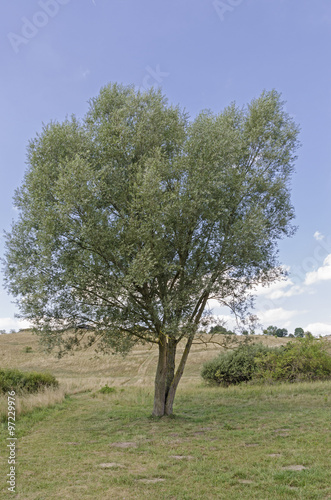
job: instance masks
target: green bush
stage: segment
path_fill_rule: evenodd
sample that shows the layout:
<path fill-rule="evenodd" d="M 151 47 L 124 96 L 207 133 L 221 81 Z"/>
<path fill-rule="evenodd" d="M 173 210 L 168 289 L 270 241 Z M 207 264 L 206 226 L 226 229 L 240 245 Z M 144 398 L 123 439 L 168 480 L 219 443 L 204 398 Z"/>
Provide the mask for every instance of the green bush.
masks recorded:
<path fill-rule="evenodd" d="M 107 383 L 106 385 L 99 390 L 99 392 L 103 394 L 107 394 L 116 392 L 116 389 L 112 387 L 109 387 Z"/>
<path fill-rule="evenodd" d="M 323 380 L 331 378 L 331 357 L 327 351 L 327 343 L 321 339 L 317 339 L 312 336 L 308 336 L 304 338 L 299 338 L 276 350 L 270 352 L 262 356 L 258 356 L 255 360 L 257 367 L 254 378 L 258 380 L 270 382 L 275 381 L 304 381 Z"/>
<path fill-rule="evenodd" d="M 27 353 L 31 353 L 32 351 L 32 347 L 28 346 L 26 346 L 25 348 L 24 346 L 23 352 Z"/>
<path fill-rule="evenodd" d="M 255 360 L 258 355 L 261 358 L 272 350 L 272 348 L 265 347 L 262 343 L 245 345 L 239 347 L 232 351 L 226 352 L 221 354 L 216 358 L 204 364 L 202 370 L 201 375 L 204 380 L 210 383 L 215 383 L 219 385 L 226 386 L 233 384 L 237 384 L 241 382 L 246 382 L 250 380 L 257 368 L 256 362 Z"/>
<path fill-rule="evenodd" d="M 17 393 L 25 392 L 30 393 L 36 392 L 42 388 L 47 387 L 58 387 L 58 382 L 53 375 L 48 373 L 28 372 L 23 372 L 16 369 L 2 369 L 0 372 L 0 393 L 5 393 L 13 390 Z"/>

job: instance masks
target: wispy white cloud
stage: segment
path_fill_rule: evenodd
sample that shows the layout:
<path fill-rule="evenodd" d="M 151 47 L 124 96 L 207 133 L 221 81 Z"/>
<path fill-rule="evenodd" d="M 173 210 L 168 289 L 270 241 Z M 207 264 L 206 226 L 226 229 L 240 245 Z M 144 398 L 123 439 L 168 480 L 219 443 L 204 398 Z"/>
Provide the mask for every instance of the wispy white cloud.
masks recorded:
<path fill-rule="evenodd" d="M 0 318 L 0 330 L 6 330 L 4 331 L 8 332 L 11 330 L 17 330 L 21 329 L 28 328 L 31 326 L 29 322 L 24 320 L 18 320 L 7 317 L 3 318 Z"/>
<path fill-rule="evenodd" d="M 296 285 L 288 278 L 288 279 L 272 283 L 272 284 L 268 286 L 264 286 L 260 285 L 256 287 L 254 294 L 258 296 L 262 296 L 267 298 L 273 300 L 279 299 L 285 297 L 289 297 L 303 293 L 305 291 L 303 287 Z"/>
<path fill-rule="evenodd" d="M 269 325 L 274 323 L 278 325 L 282 323 L 280 326 L 286 326 L 284 323 L 289 320 L 293 317 L 299 314 L 303 314 L 303 311 L 293 310 L 287 310 L 283 308 L 279 307 L 279 308 L 270 309 L 266 311 L 259 311 L 256 313 L 260 321 L 265 325 Z M 288 322 L 287 327 L 289 325 Z"/>
<path fill-rule="evenodd" d="M 311 323 L 307 325 L 303 330 L 308 331 L 315 335 L 319 336 L 320 335 L 322 336 L 331 335 L 331 324 L 321 323 L 317 322 L 315 323 Z"/>
<path fill-rule="evenodd" d="M 81 70 L 79 74 L 79 79 L 82 79 L 83 80 L 87 78 L 90 74 L 90 70 L 88 69 L 84 69 L 86 70 Z"/>
<path fill-rule="evenodd" d="M 317 230 L 314 234 L 314 238 L 318 241 L 320 241 L 324 239 L 324 235 L 322 234 L 318 231 Z"/>
<path fill-rule="evenodd" d="M 209 299 L 207 303 L 208 307 L 213 310 L 213 309 L 222 307 L 219 302 L 215 299 Z"/>
<path fill-rule="evenodd" d="M 305 282 L 303 282 L 307 285 L 311 285 L 312 284 L 320 281 L 331 280 L 331 254 L 330 254 L 324 259 L 322 267 L 320 267 L 315 271 L 308 272 L 306 275 Z"/>

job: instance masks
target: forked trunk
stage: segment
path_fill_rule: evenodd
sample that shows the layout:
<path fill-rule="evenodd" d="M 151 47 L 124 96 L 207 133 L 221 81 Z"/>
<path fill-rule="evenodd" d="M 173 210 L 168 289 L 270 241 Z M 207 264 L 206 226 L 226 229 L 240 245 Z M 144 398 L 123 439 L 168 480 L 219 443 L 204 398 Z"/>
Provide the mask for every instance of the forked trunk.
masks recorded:
<path fill-rule="evenodd" d="M 173 404 L 177 388 L 185 368 L 186 363 L 193 341 L 195 333 L 208 299 L 209 293 L 205 292 L 199 301 L 192 317 L 196 314 L 194 322 L 195 327 L 187 340 L 185 348 L 176 372 L 175 371 L 175 362 L 176 348 L 178 341 L 163 335 L 159 337 L 159 357 L 155 380 L 155 390 L 153 416 L 161 417 L 165 415 L 172 415 L 173 411 Z"/>
<path fill-rule="evenodd" d="M 188 340 L 176 373 L 175 372 L 175 360 L 177 343 L 175 339 L 168 339 L 164 337 L 160 340 L 159 349 L 159 356 L 155 380 L 155 388 L 154 401 L 153 416 L 161 417 L 165 415 L 172 415 L 173 411 L 173 405 L 176 392 L 178 385 L 183 373 L 187 359 L 193 340 L 193 336 L 188 338 Z"/>

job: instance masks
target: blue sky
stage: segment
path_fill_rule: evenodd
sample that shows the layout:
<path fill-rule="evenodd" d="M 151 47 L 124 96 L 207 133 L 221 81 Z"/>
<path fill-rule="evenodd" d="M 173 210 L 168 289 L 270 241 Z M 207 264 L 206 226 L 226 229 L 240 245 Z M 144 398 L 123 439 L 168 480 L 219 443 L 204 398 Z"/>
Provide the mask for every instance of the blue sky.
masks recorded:
<path fill-rule="evenodd" d="M 21 184 L 24 175 L 27 142 L 50 120 L 62 120 L 73 113 L 80 117 L 87 111 L 87 101 L 98 93 L 102 86 L 113 81 L 145 88 L 151 85 L 161 86 L 169 101 L 186 108 L 192 118 L 202 109 L 209 108 L 218 113 L 233 100 L 242 105 L 259 95 L 263 89 L 276 89 L 282 93 L 288 112 L 301 127 L 299 156 L 293 181 L 292 198 L 296 211 L 298 230 L 295 236 L 280 243 L 280 260 L 289 270 L 289 279 L 268 289 L 258 290 L 255 312 L 265 326 L 272 324 L 292 330 L 299 325 L 317 334 L 331 334 L 330 294 L 331 290 L 331 168 L 331 69 L 329 57 L 331 42 L 331 4 L 329 0 L 268 0 L 167 0 L 54 0 L 4 0 L 0 7 L 1 104 L 0 135 L 1 194 L 0 227 L 8 231 L 15 216 L 12 201 L 15 188 Z M 17 310 L 1 286 L 0 293 L 0 328 L 8 329 L 22 326 L 14 316 Z M 227 316 L 228 312 L 215 306 L 215 314 Z M 3 254 L 3 238 L 1 238 L 0 253 Z"/>

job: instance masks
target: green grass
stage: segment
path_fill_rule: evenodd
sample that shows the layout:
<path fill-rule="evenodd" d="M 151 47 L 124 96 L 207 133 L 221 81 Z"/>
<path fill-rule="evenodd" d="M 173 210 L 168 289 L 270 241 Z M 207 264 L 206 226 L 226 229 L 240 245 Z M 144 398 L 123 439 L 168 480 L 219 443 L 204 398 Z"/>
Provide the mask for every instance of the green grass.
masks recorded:
<path fill-rule="evenodd" d="M 271 499 L 331 499 L 330 470 L 330 381 L 289 385 L 261 386 L 242 386 L 225 389 L 194 385 L 179 389 L 175 410 L 175 418 L 151 419 L 152 391 L 146 388 L 128 387 L 111 394 L 102 394 L 96 391 L 73 395 L 54 408 L 25 415 L 18 422 L 18 498 L 26 500 L 79 499 L 198 499 Z M 297 465 L 305 466 L 305 470 L 293 471 L 284 468 Z M 135 444 L 124 449 L 112 444 L 129 442 Z M 163 479 L 159 482 L 147 484 L 144 480 Z M 100 464 L 118 464 L 109 468 L 102 468 Z M 5 490 L 5 476 L 3 472 L 1 488 Z M 3 470 L 7 464 L 2 459 Z"/>
<path fill-rule="evenodd" d="M 107 356 L 96 359 L 93 352 L 87 351 L 59 360 L 42 353 L 35 337 L 28 332 L 0 336 L 0 368 L 17 368 L 27 371 L 50 371 L 60 382 L 60 389 L 29 396 L 17 396 L 17 404 L 22 408 L 17 424 L 17 495 L 6 491 L 7 457 L 6 422 L 0 424 L 0 498 L 16 498 L 20 500 L 104 500 L 138 499 L 161 500 L 202 500 L 206 499 L 243 500 L 331 499 L 330 470 L 330 382 L 321 382 L 266 386 L 249 385 L 221 388 L 203 386 L 200 376 L 202 364 L 220 353 L 217 346 L 194 345 L 175 401 L 175 417 L 158 420 L 150 418 L 153 401 L 153 382 L 158 352 L 140 346 L 124 359 L 120 356 Z M 285 339 L 261 338 L 267 345 L 280 345 Z M 5 415 L 7 401 L 3 395 L 0 399 L 0 416 Z M 99 389 L 108 385 L 113 391 L 103 395 Z M 302 470 L 287 470 L 286 466 L 305 466 Z M 114 443 L 135 443 L 125 449 Z M 118 464 L 106 469 L 100 464 Z M 32 346 L 32 352 L 25 352 L 25 346 Z M 160 482 L 144 482 L 160 478 Z"/>

